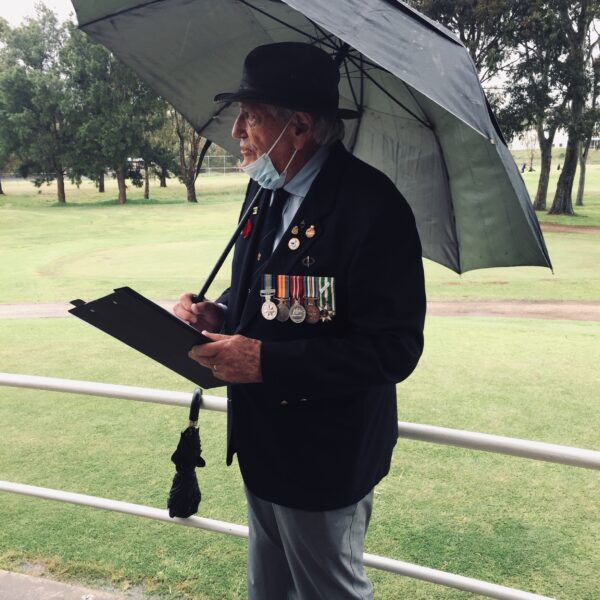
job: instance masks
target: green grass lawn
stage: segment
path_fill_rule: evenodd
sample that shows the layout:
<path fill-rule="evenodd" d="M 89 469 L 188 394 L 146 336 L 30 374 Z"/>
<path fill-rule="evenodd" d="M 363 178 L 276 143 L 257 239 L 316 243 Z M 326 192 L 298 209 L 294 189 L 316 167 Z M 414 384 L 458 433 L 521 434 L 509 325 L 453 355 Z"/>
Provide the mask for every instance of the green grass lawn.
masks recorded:
<path fill-rule="evenodd" d="M 586 181 L 584 199 L 584 206 L 580 207 L 574 206 L 576 215 L 571 217 L 553 215 L 549 215 L 544 211 L 538 211 L 537 215 L 540 222 L 564 225 L 585 226 L 600 226 L 600 150 L 590 152 L 586 172 Z M 550 208 L 560 173 L 557 169 L 558 164 L 563 164 L 565 148 L 554 148 L 553 157 L 547 202 L 547 207 Z M 535 169 L 532 173 L 527 170 L 522 176 L 533 199 L 537 189 L 540 167 L 539 152 L 536 152 L 533 164 Z M 529 152 L 516 150 L 513 154 L 517 163 L 520 167 L 523 161 L 529 163 Z M 575 202 L 579 177 L 579 171 L 577 171 L 573 192 L 573 202 Z"/>
<path fill-rule="evenodd" d="M 404 440 L 396 448 L 392 472 L 377 489 L 375 510 L 367 541 L 367 551 L 565 599 L 597 600 L 600 581 L 598 478 L 594 471 Z M 245 183 L 243 176 L 200 177 L 198 206 L 186 204 L 183 186 L 170 182 L 168 189 L 151 188 L 152 200 L 143 202 L 140 190 L 131 189 L 129 205 L 116 206 L 114 181 L 103 196 L 88 183 L 67 190 L 68 205 L 56 206 L 53 186 L 36 195 L 28 182 L 2 182 L 8 196 L 0 198 L 0 303 L 60 301 L 94 297 L 126 284 L 153 298 L 176 298 L 182 291 L 198 289 L 234 228 Z M 400 419 L 597 449 L 600 424 L 598 381 L 600 323 L 538 320 L 429 317 L 427 322 L 425 355 L 413 377 L 398 386 Z M 245 541 L 228 537 L 60 503 L 0 494 L 0 568 L 20 570 L 29 562 L 43 562 L 55 577 L 124 589 L 138 585 L 162 598 L 237 599 L 245 598 Z M 0 478 L 163 507 L 174 469 L 168 460 L 187 417 L 185 409 L 123 401 L 0 387 Z M 193 385 L 74 318 L 0 320 L 0 371 L 25 373 L 191 391 Z M 458 276 L 428 261 L 426 267 L 429 298 L 442 299 L 599 300 L 600 235 L 552 233 L 545 235 L 556 272 L 532 268 L 486 270 Z M 225 415 L 211 412 L 201 414 L 203 447 L 208 466 L 199 472 L 203 494 L 200 515 L 244 524 L 245 520 L 243 492 L 237 468 L 225 468 Z M 377 599 L 466 599 L 471 595 L 372 570 Z M 585 208 L 592 223 L 600 206 L 600 164 L 590 167 L 591 194 Z M 227 285 L 227 266 L 214 285 L 214 294 Z"/>
<path fill-rule="evenodd" d="M 114 182 L 110 182 L 107 200 L 101 197 L 89 182 L 83 185 L 77 198 L 73 198 L 66 206 L 57 206 L 52 195 L 53 188 L 43 188 L 43 194 L 31 196 L 28 182 L 5 183 L 8 196 L 0 199 L 0 246 L 3 250 L 0 265 L 0 303 L 68 301 L 76 297 L 87 299 L 107 293 L 117 286 L 128 285 L 153 298 L 177 298 L 183 291 L 199 289 L 233 231 L 239 214 L 239 203 L 246 181 L 243 176 L 202 177 L 199 181 L 199 205 L 191 205 L 181 199 L 185 198 L 182 185 L 172 184 L 168 189 L 152 188 L 152 200 L 144 203 L 139 190 L 133 188 L 131 203 L 125 206 L 114 205 Z M 554 267 L 554 275 L 549 269 L 531 268 L 492 269 L 470 272 L 460 276 L 439 265 L 426 261 L 428 297 L 432 299 L 507 299 L 598 300 L 600 287 L 600 247 L 598 235 L 549 233 L 545 236 Z M 213 285 L 213 296 L 228 285 L 229 268 L 227 264 Z M 600 193 L 596 201 L 590 200 L 590 209 L 600 207 Z"/>

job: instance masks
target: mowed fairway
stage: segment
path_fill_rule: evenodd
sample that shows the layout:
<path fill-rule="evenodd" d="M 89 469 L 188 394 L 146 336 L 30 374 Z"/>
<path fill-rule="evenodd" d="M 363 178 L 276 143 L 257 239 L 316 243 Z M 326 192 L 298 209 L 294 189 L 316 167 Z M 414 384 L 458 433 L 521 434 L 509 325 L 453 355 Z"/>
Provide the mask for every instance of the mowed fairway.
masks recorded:
<path fill-rule="evenodd" d="M 390 476 L 378 487 L 366 551 L 564 599 L 597 600 L 600 583 L 599 475 L 594 471 L 400 439 Z M 198 289 L 234 228 L 246 180 L 238 176 L 199 178 L 199 205 L 187 205 L 183 188 L 173 182 L 165 191 L 152 187 L 152 201 L 142 202 L 139 190 L 131 189 L 132 204 L 115 206 L 113 184 L 103 199 L 89 184 L 68 191 L 69 206 L 54 206 L 53 187 L 36 196 L 29 184 L 2 182 L 8 197 L 0 197 L 0 303 L 66 302 L 76 297 L 88 299 L 126 284 L 153 298 L 176 298 L 182 291 Z M 598 378 L 600 322 L 483 318 L 428 317 L 425 354 L 415 374 L 397 387 L 401 420 L 599 449 L 600 410 Z M 54 577 L 124 590 L 139 589 L 157 598 L 236 599 L 245 598 L 245 541 L 234 538 L 50 501 L 0 494 L 0 568 L 26 571 L 40 564 Z M 173 471 L 169 458 L 187 418 L 185 409 L 123 401 L 0 387 L 0 479 L 114 498 L 164 508 Z M 191 391 L 192 384 L 71 317 L 0 320 L 0 371 L 43 375 Z M 470 273 L 460 277 L 428 262 L 428 296 L 433 299 L 600 300 L 600 235 L 577 233 L 550 233 L 546 237 L 556 274 L 544 269 L 499 269 Z M 203 496 L 200 515 L 245 524 L 243 489 L 237 469 L 224 467 L 225 415 L 207 412 L 201 414 L 203 453 L 209 465 L 199 473 Z M 370 569 L 378 599 L 467 599 L 473 596 Z M 600 204 L 600 167 L 591 168 L 590 219 Z M 228 284 L 226 267 L 214 286 L 215 295 Z"/>

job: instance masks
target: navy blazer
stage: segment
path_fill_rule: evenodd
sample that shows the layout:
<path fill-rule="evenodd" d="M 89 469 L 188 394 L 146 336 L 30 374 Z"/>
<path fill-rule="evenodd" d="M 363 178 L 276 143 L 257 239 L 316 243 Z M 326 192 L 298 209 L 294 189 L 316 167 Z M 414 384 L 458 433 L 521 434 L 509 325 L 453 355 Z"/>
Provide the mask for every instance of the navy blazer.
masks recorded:
<path fill-rule="evenodd" d="M 300 509 L 329 510 L 352 504 L 367 494 L 389 471 L 392 451 L 397 439 L 396 383 L 411 375 L 422 353 L 425 297 L 421 249 L 412 211 L 394 184 L 382 173 L 348 153 L 340 142 L 333 146 L 329 156 L 272 256 L 256 274 L 256 242 L 251 235 L 239 238 L 235 247 L 230 288 L 218 300 L 228 306 L 224 333 L 237 333 L 262 341 L 261 352 L 262 384 L 229 385 L 227 465 L 236 452 L 245 484 L 256 495 L 271 502 Z M 329 276 L 335 278 L 337 312 L 331 321 L 315 324 L 269 321 L 260 316 L 262 274 L 273 274 Z M 244 205 L 252 200 L 258 186 L 250 181 Z M 301 245 L 294 251 L 287 244 L 292 237 L 297 237 Z M 316 235 L 307 237 L 306 230 L 312 226 Z"/>

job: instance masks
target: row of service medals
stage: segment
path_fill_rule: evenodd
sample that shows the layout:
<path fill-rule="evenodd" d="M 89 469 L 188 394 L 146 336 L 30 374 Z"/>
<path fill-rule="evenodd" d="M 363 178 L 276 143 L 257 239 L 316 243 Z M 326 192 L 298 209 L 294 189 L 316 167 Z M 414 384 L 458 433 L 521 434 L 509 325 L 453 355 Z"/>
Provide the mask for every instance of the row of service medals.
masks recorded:
<path fill-rule="evenodd" d="M 306 276 L 300 275 L 279 275 L 263 274 L 263 285 L 260 293 L 264 300 L 261 309 L 262 316 L 267 320 L 276 320 L 283 322 L 290 320 L 295 323 L 305 322 L 309 324 L 330 321 L 335 314 L 335 286 L 333 277 Z M 277 305 L 271 299 L 276 294 Z"/>

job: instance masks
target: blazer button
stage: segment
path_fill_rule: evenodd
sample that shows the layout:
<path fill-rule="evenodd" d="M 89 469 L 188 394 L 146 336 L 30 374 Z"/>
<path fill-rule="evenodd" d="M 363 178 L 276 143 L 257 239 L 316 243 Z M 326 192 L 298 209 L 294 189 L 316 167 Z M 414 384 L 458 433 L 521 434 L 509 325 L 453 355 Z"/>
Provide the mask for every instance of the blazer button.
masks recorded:
<path fill-rule="evenodd" d="M 288 401 L 286 400 L 282 400 L 280 404 L 283 406 L 287 406 L 288 405 Z"/>

